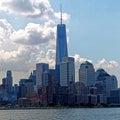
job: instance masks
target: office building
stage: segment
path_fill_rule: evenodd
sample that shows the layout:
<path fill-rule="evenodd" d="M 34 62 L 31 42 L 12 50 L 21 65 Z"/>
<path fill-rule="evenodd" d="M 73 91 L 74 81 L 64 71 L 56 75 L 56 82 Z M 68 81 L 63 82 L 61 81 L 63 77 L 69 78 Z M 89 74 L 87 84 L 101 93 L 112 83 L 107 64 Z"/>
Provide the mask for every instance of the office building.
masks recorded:
<path fill-rule="evenodd" d="M 104 69 L 98 69 L 96 72 L 96 87 L 98 87 L 98 90 L 99 94 L 104 94 L 105 96 L 105 93 L 107 97 L 110 97 L 110 92 L 112 89 L 116 89 L 118 87 L 117 78 L 114 76 L 109 75 Z"/>
<path fill-rule="evenodd" d="M 79 74 L 79 81 L 83 83 L 84 83 L 85 86 L 89 86 L 93 85 L 94 87 L 95 83 L 95 71 L 94 66 L 89 62 L 87 61 L 85 62 L 80 65 Z"/>
<path fill-rule="evenodd" d="M 19 96 L 22 97 L 26 97 L 27 94 L 31 94 L 34 93 L 34 84 L 32 80 L 30 79 L 21 79 L 19 82 Z"/>
<path fill-rule="evenodd" d="M 120 104 L 120 88 L 115 89 L 111 90 L 110 95 L 109 103 L 110 102 L 112 104 Z"/>
<path fill-rule="evenodd" d="M 46 70 L 44 73 L 43 71 L 42 78 L 42 86 L 43 86 L 47 87 L 49 84 L 50 76 L 48 72 Z"/>
<path fill-rule="evenodd" d="M 29 77 L 29 80 L 30 78 L 33 82 L 35 86 L 36 84 L 36 70 L 33 70 L 33 73 L 32 71 Z"/>
<path fill-rule="evenodd" d="M 115 75 L 113 75 L 111 76 L 113 87 L 114 89 L 118 88 L 118 81 Z"/>
<path fill-rule="evenodd" d="M 62 59 L 62 63 L 60 65 L 60 85 L 63 86 L 68 86 L 71 84 L 69 83 L 74 83 L 75 81 L 75 67 L 74 58 L 70 57 L 66 57 Z"/>
<path fill-rule="evenodd" d="M 6 80 L 7 88 L 8 92 L 11 92 L 12 91 L 12 87 L 13 81 L 12 74 L 11 70 L 9 70 L 7 71 Z"/>
<path fill-rule="evenodd" d="M 36 84 L 38 88 L 41 87 L 42 83 L 42 76 L 43 72 L 46 72 L 44 71 L 48 72 L 49 70 L 49 65 L 45 63 L 37 63 L 36 66 Z"/>

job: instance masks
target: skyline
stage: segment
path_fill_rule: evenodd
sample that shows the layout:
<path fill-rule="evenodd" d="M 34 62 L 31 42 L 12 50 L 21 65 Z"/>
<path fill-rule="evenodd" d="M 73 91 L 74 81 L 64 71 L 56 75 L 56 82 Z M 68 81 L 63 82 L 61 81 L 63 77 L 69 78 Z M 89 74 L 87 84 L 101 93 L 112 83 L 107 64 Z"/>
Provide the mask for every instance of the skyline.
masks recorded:
<path fill-rule="evenodd" d="M 56 27 L 59 22 L 60 13 L 60 2 L 63 6 L 63 23 L 66 24 L 68 39 L 69 56 L 74 56 L 76 59 L 76 64 L 78 70 L 79 64 L 86 60 L 90 60 L 94 64 L 96 69 L 99 68 L 103 68 L 111 74 L 115 74 L 119 82 L 120 76 L 119 74 L 120 70 L 120 63 L 118 62 L 120 58 L 119 54 L 116 54 L 117 51 L 119 51 L 119 37 L 120 39 L 119 33 L 120 23 L 119 25 L 120 18 L 120 14 L 119 1 L 117 0 L 116 3 L 111 0 L 101 1 L 97 2 L 94 0 L 90 1 L 86 0 L 85 1 L 81 0 L 76 2 L 61 1 L 45 0 L 41 0 L 41 2 L 36 0 L 27 0 L 29 1 L 21 0 L 0 0 L 0 17 L 1 15 L 0 22 L 0 56 L 1 54 L 0 63 L 1 64 L 0 71 L 4 72 L 0 74 L 1 78 L 8 69 L 12 70 L 14 74 L 18 73 L 17 75 L 12 75 L 17 79 L 19 74 L 19 79 L 20 78 L 28 77 L 28 76 L 33 69 L 35 69 L 35 63 L 45 62 L 49 63 L 51 67 L 55 67 L 55 55 Z M 72 7 L 77 8 L 72 10 Z M 18 82 L 18 80 L 14 81 Z"/>

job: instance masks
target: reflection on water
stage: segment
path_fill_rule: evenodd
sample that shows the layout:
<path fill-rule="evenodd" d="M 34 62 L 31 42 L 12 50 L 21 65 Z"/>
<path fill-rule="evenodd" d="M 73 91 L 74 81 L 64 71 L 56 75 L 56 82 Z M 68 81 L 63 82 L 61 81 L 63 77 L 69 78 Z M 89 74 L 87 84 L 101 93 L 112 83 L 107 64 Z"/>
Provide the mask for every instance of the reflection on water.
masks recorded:
<path fill-rule="evenodd" d="M 38 109 L 34 110 L 36 109 L 30 110 L 1 110 L 0 113 L 0 120 L 120 120 L 120 108 L 87 108 L 77 109 L 73 108 L 75 109 Z"/>

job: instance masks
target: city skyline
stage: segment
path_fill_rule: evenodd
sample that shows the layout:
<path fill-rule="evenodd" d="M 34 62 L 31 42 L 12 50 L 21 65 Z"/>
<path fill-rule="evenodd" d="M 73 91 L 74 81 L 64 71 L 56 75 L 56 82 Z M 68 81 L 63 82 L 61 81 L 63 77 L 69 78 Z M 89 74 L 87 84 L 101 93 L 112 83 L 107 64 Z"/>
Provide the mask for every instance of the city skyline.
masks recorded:
<path fill-rule="evenodd" d="M 119 81 L 120 77 L 119 74 L 120 70 L 119 59 L 119 55 L 115 53 L 119 50 L 119 18 L 120 20 L 119 14 L 120 10 L 118 6 L 120 2 L 117 0 L 116 3 L 110 0 L 96 2 L 95 0 L 90 1 L 86 0 L 85 1 L 81 0 L 76 2 L 60 1 L 49 0 L 49 1 L 45 0 L 41 0 L 42 2 L 30 0 L 27 1 L 23 0 L 12 0 L 8 1 L 0 0 L 0 16 L 1 14 L 0 23 L 0 29 L 1 33 L 0 38 L 1 38 L 0 51 L 1 58 L 0 61 L 1 65 L 0 69 L 1 71 L 0 76 L 3 77 L 6 70 L 9 69 L 13 71 L 14 81 L 18 83 L 20 77 L 21 78 L 28 77 L 30 73 L 35 67 L 36 63 L 44 62 L 49 63 L 51 67 L 55 67 L 55 56 L 56 26 L 59 22 L 59 9 L 60 11 L 59 4 L 62 3 L 63 5 L 63 23 L 65 23 L 67 27 L 69 55 L 75 57 L 77 69 L 79 68 L 79 64 L 86 60 L 90 60 L 94 64 L 96 69 L 101 67 L 108 71 L 111 74 L 115 74 Z M 72 7 L 77 8 L 73 10 Z"/>

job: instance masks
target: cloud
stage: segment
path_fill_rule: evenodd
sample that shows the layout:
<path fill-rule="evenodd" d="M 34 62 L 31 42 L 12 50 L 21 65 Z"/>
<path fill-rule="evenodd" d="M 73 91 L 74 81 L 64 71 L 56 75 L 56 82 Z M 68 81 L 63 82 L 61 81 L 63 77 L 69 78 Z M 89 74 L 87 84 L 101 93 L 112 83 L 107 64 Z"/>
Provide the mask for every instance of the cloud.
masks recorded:
<path fill-rule="evenodd" d="M 14 47 L 15 47 L 14 43 L 10 40 L 10 37 L 13 32 L 14 32 L 14 28 L 12 27 L 10 23 L 6 22 L 8 21 L 4 19 L 0 19 L 0 50 L 7 50 L 5 51 L 10 50 L 12 50 L 14 45 Z"/>
<path fill-rule="evenodd" d="M 50 66 L 50 68 L 54 68 L 55 66 L 55 53 L 56 53 L 55 49 L 49 49 L 47 52 L 41 51 L 37 56 L 36 62 L 39 63 L 39 62 L 48 63 Z"/>
<path fill-rule="evenodd" d="M 0 0 L 0 10 L 3 11 L 8 12 L 10 14 L 20 15 L 25 17 L 36 18 L 41 18 L 45 20 L 47 20 L 55 18 L 60 18 L 57 16 L 61 16 L 59 15 L 60 13 L 55 12 L 51 6 L 49 2 L 49 0 Z M 63 20 L 65 20 L 65 21 L 69 19 L 70 15 L 66 14 L 68 13 L 63 13 Z"/>
<path fill-rule="evenodd" d="M 30 23 L 23 29 L 16 31 L 5 19 L 1 19 L 0 22 L 0 63 L 1 64 L 0 71 L 4 71 L 8 69 L 19 72 L 27 72 L 33 69 L 34 68 L 36 63 L 39 62 L 48 62 L 53 69 L 55 57 L 55 34 L 56 30 L 54 27 L 54 22 L 50 20 L 43 25 L 38 24 Z M 52 44 L 49 44 L 50 43 Z"/>
<path fill-rule="evenodd" d="M 19 16 L 20 15 L 24 17 L 36 18 L 40 18 L 45 20 L 41 22 L 44 24 L 28 23 L 24 29 L 20 29 L 16 31 L 10 23 L 5 19 L 0 19 L 0 67 L 0 71 L 5 71 L 8 69 L 10 69 L 17 72 L 28 72 L 35 68 L 35 64 L 40 62 L 44 62 L 49 63 L 51 68 L 54 68 L 55 62 L 55 49 L 56 23 L 54 22 L 60 18 L 60 14 L 59 12 L 55 12 L 53 8 L 51 6 L 48 0 L 0 0 L 0 11 L 3 11 L 8 13 L 9 14 L 17 15 Z M 119 70 L 120 72 L 120 67 L 119 63 L 113 60 L 111 61 L 107 61 L 106 59 L 102 59 L 95 64 L 94 65 L 96 69 L 101 68 L 105 69 L 109 73 L 117 75 L 120 79 Z M 80 69 L 80 64 L 88 60 L 88 61 L 93 63 L 91 60 L 84 58 L 77 54 L 76 53 L 73 57 L 75 58 L 75 62 L 76 70 Z M 66 13 L 63 13 L 63 20 L 67 21 L 70 17 L 70 15 Z"/>
<path fill-rule="evenodd" d="M 115 75 L 117 78 L 120 85 L 119 79 L 120 81 L 120 74 L 119 73 L 120 69 L 120 65 L 117 61 L 113 60 L 108 61 L 104 58 L 100 60 L 96 63 L 92 63 L 94 62 L 88 59 L 84 58 L 82 58 L 79 54 L 75 54 L 73 57 L 75 58 L 75 64 L 76 72 L 75 70 L 76 75 L 76 79 L 78 82 L 79 78 L 78 80 L 79 77 L 78 70 L 80 68 L 80 64 L 86 61 L 87 61 L 91 62 L 94 66 L 95 70 L 100 69 L 98 68 L 102 68 L 106 71 L 111 75 Z"/>
<path fill-rule="evenodd" d="M 59 15 L 60 13 L 54 11 L 49 2 L 49 0 L 0 0 L 0 12 L 6 12 L 8 14 L 15 16 L 15 17 L 20 16 L 21 20 L 24 16 L 24 18 L 32 18 L 30 19 L 26 19 L 31 21 L 32 22 L 27 24 L 24 28 L 16 30 L 6 19 L 0 19 L 0 66 L 0 72 L 7 71 L 5 70 L 10 69 L 13 71 L 19 73 L 17 72 L 27 73 L 32 70 L 35 69 L 35 64 L 40 62 L 44 62 L 49 63 L 51 68 L 54 68 L 55 64 L 55 59 L 56 31 L 56 23 L 54 22 L 58 21 Z M 67 21 L 70 17 L 71 16 L 66 13 L 63 13 L 63 20 Z M 39 18 L 41 24 L 31 23 L 37 18 Z"/>
<path fill-rule="evenodd" d="M 1 0 L 0 3 L 0 10 L 5 11 L 12 14 L 17 14 L 28 17 L 41 17 L 46 18 L 51 15 L 53 14 L 53 9 L 52 9 L 48 0 Z"/>
<path fill-rule="evenodd" d="M 113 60 L 109 61 L 108 61 L 104 58 L 100 60 L 96 63 L 93 63 L 93 61 L 85 58 L 82 58 L 79 54 L 75 54 L 73 57 L 75 58 L 75 61 L 76 69 L 79 69 L 80 68 L 80 64 L 86 62 L 84 61 L 88 61 L 91 62 L 94 66 L 96 70 L 100 68 L 106 69 L 108 71 L 113 70 L 117 68 L 117 69 L 120 68 L 120 67 L 119 63 Z"/>
<path fill-rule="evenodd" d="M 75 58 L 75 67 L 77 71 L 80 67 L 80 64 L 86 61 L 88 61 L 92 63 L 92 61 L 88 59 L 84 58 L 82 58 L 79 54 L 75 54 L 73 57 Z"/>
<path fill-rule="evenodd" d="M 0 41 L 5 41 L 7 39 L 3 39 L 4 37 L 8 38 L 11 34 L 13 31 L 14 33 L 14 30 L 12 26 L 8 23 L 6 19 L 0 19 Z"/>
<path fill-rule="evenodd" d="M 63 13 L 62 16 L 64 21 L 68 21 L 66 20 L 70 19 L 70 15 L 66 13 Z M 56 18 L 60 19 L 61 15 L 60 17 L 60 12 L 54 14 Z"/>
<path fill-rule="evenodd" d="M 53 26 L 54 22 L 50 20 L 50 21 L 47 22 L 43 25 L 32 23 L 28 23 L 24 30 L 22 30 L 24 29 L 20 30 L 13 32 L 13 33 L 10 38 L 10 39 L 19 44 L 28 45 L 37 45 L 49 42 L 50 41 L 54 41 L 55 39 L 55 32 L 56 30 L 54 24 Z M 51 23 L 53 24 L 50 24 Z"/>
<path fill-rule="evenodd" d="M 118 78 L 118 81 L 120 85 L 119 79 L 120 81 L 120 73 L 119 75 L 120 68 L 120 64 L 116 61 L 114 60 L 108 61 L 104 58 L 100 60 L 95 64 L 95 66 L 96 70 L 100 68 L 102 68 L 106 70 L 109 74 L 114 75 Z"/>
<path fill-rule="evenodd" d="M 36 63 L 40 62 L 44 62 L 49 63 L 51 68 L 54 68 L 55 62 L 55 43 L 56 29 L 55 22 L 51 20 L 50 20 L 42 25 L 33 23 L 28 23 L 24 30 L 22 29 L 17 31 L 12 27 L 10 23 L 6 22 L 8 21 L 4 19 L 0 19 L 0 64 L 1 64 L 0 71 L 6 70 L 7 69 L 11 69 L 15 71 L 28 71 L 34 68 Z M 95 68 L 97 69 L 99 68 L 103 68 L 108 71 L 112 72 L 116 74 L 114 71 L 118 70 L 120 68 L 119 63 L 113 60 L 114 61 L 108 61 L 104 59 L 102 59 L 95 64 Z M 84 58 L 77 54 L 76 53 L 73 57 L 75 58 L 75 62 L 76 70 L 78 70 L 80 66 L 80 64 L 86 61 L 86 60 L 92 63 L 92 61 L 88 59 Z"/>
<path fill-rule="evenodd" d="M 109 61 L 107 61 L 107 60 L 103 58 L 102 60 L 98 61 L 98 63 L 94 66 L 97 68 L 111 69 L 115 68 L 120 67 L 118 62 L 114 61 L 115 60 Z"/>

